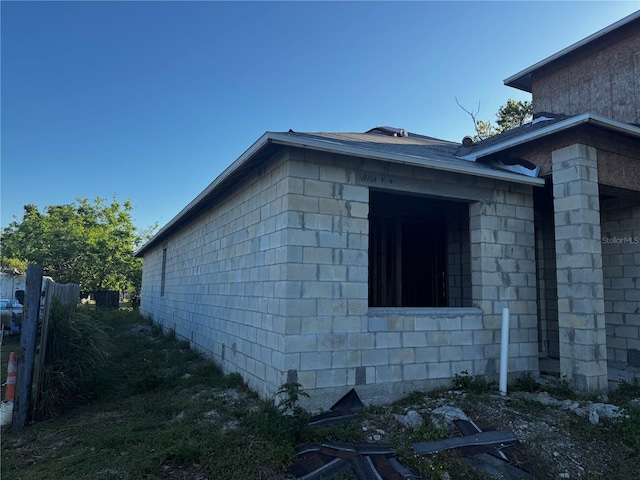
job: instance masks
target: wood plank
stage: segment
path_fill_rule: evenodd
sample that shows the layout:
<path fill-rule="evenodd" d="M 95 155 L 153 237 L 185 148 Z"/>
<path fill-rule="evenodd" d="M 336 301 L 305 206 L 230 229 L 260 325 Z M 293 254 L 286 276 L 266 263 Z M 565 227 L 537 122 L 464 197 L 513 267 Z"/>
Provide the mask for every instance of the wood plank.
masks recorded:
<path fill-rule="evenodd" d="M 17 356 L 17 373 L 12 428 L 13 432 L 19 433 L 23 431 L 27 423 L 30 411 L 33 374 L 35 359 L 36 336 L 38 321 L 43 269 L 41 265 L 29 264 L 27 270 L 25 296 L 25 303 L 21 328 L 21 347 Z"/>
<path fill-rule="evenodd" d="M 517 438 L 510 432 L 488 431 L 462 437 L 457 437 L 445 439 L 437 441 L 416 443 L 412 446 L 413 452 L 420 454 L 429 454 L 450 449 L 467 446 L 488 445 L 500 444 L 516 442 Z"/>

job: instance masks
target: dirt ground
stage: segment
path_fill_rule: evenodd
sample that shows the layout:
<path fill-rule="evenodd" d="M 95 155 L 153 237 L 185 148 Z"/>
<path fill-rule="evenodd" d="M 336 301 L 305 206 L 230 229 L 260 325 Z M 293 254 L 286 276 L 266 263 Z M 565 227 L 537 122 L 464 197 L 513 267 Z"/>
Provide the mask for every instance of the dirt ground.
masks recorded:
<path fill-rule="evenodd" d="M 514 450 L 517 466 L 528 470 L 535 479 L 585 479 L 612 478 L 624 480 L 637 478 L 640 470 L 640 424 L 637 413 L 640 403 L 640 387 L 634 386 L 631 396 L 620 402 L 614 394 L 584 399 L 558 389 L 544 392 L 511 391 L 505 398 L 490 388 L 475 393 L 472 388 L 457 388 L 435 392 L 417 392 L 394 404 L 368 408 L 356 419 L 363 438 L 357 441 L 397 445 L 412 435 L 412 427 L 404 424 L 402 418 L 414 411 L 424 424 L 426 433 L 435 423 L 450 436 L 458 435 L 450 419 L 446 420 L 436 412 L 446 409 L 460 412 L 484 431 L 497 430 L 514 433 L 518 440 Z M 3 445 L 12 447 L 13 454 L 24 458 L 21 468 L 45 461 L 57 462 L 56 451 L 73 442 L 72 435 L 77 435 L 77 425 L 99 423 L 97 418 L 86 418 L 78 409 L 59 419 L 41 423 L 38 442 L 29 443 L 27 437 L 9 436 L 3 439 Z M 165 409 L 170 400 L 184 402 L 184 398 L 203 403 L 202 411 L 193 409 L 191 416 L 201 415 L 201 422 L 218 431 L 231 430 L 244 433 L 243 426 L 236 417 L 222 417 L 220 411 L 207 405 L 223 405 L 225 410 L 242 411 L 257 411 L 259 404 L 257 397 L 242 389 L 227 388 L 199 389 L 191 387 L 180 390 L 179 398 L 167 398 L 162 405 Z M 216 477 L 209 474 L 213 467 L 204 465 L 199 449 L 189 461 L 165 459 L 152 478 L 190 478 L 203 480 Z M 176 382 L 187 382 L 205 360 L 189 361 L 186 374 L 173 374 L 174 367 L 162 371 L 168 376 L 174 376 Z M 101 468 L 100 475 L 86 478 L 133 478 L 120 471 Z M 259 478 L 279 479 L 290 478 L 265 464 Z M 140 325 L 133 330 L 137 336 L 151 337 L 151 327 Z M 165 423 L 166 430 L 180 425 L 185 415 L 181 414 Z M 619 423 L 632 408 L 637 414 L 621 428 Z M 458 475 L 442 476 L 430 478 L 470 478 Z M 467 387 L 477 386 L 474 379 L 466 379 Z M 30 473 L 21 478 L 48 478 Z M 175 359 L 177 354 L 172 350 L 166 357 Z M 163 342 L 162 347 L 164 353 L 168 344 Z M 621 418 L 606 418 L 616 414 Z M 100 433 L 106 438 L 106 430 Z"/>
<path fill-rule="evenodd" d="M 483 431 L 496 430 L 513 433 L 518 439 L 515 449 L 520 467 L 530 472 L 533 477 L 549 479 L 634 478 L 640 468 L 640 454 L 619 451 L 612 425 L 616 418 L 595 418 L 592 413 L 590 422 L 588 406 L 606 406 L 617 415 L 625 415 L 625 410 L 619 410 L 612 405 L 600 402 L 565 400 L 542 393 L 515 392 L 503 397 L 497 394 L 470 395 L 458 390 L 450 390 L 436 397 L 431 397 L 428 402 L 419 401 L 403 406 L 404 412 L 417 411 L 424 419 L 431 417 L 433 421 L 449 430 L 451 436 L 458 435 L 451 422 L 443 421 L 434 412 L 445 408 L 459 409 Z M 366 421 L 368 431 L 384 433 L 371 436 L 370 440 L 384 442 L 399 428 L 398 416 L 384 413 Z M 638 404 L 640 399 L 635 399 L 631 404 Z M 616 477 L 609 476 L 616 471 Z M 597 400 L 607 400 L 606 396 Z M 601 413 L 606 408 L 600 407 Z"/>

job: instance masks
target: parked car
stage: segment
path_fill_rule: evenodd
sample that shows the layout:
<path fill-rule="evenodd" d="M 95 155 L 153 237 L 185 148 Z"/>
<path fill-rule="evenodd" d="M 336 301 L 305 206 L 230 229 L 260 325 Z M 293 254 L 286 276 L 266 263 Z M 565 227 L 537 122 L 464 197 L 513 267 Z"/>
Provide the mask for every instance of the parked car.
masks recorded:
<path fill-rule="evenodd" d="M 23 306 L 15 299 L 0 299 L 0 316 L 3 330 L 17 330 L 21 325 L 23 314 Z"/>

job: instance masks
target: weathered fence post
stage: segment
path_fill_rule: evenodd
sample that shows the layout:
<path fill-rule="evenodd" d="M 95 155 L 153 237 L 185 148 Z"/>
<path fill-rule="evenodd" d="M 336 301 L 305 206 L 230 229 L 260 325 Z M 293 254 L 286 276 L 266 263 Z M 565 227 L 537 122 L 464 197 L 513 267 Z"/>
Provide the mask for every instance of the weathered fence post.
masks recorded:
<path fill-rule="evenodd" d="M 26 425 L 30 407 L 32 388 L 33 371 L 35 356 L 36 335 L 37 331 L 43 272 L 43 266 L 32 264 L 27 267 L 26 289 L 24 310 L 27 314 L 23 316 L 21 331 L 21 346 L 17 358 L 17 374 L 12 427 L 13 431 L 18 433 L 23 431 Z"/>
<path fill-rule="evenodd" d="M 40 322 L 41 326 L 39 360 L 36 378 L 34 382 L 36 386 L 33 409 L 34 415 L 42 396 L 45 366 L 47 359 L 47 346 L 49 335 L 49 323 L 52 306 L 54 299 L 57 299 L 62 305 L 69 304 L 77 305 L 80 295 L 80 286 L 73 284 L 57 284 L 52 279 L 47 279 L 43 282 L 44 290 L 43 299 L 44 305 Z"/>

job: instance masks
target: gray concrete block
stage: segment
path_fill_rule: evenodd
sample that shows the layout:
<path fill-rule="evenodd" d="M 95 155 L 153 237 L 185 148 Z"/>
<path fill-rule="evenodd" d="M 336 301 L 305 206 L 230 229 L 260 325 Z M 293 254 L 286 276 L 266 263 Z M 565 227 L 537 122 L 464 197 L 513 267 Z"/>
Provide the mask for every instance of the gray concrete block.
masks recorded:
<path fill-rule="evenodd" d="M 427 332 L 402 332 L 401 334 L 403 347 L 425 347 L 428 345 L 427 340 Z"/>
<path fill-rule="evenodd" d="M 402 366 L 403 372 L 402 378 L 404 381 L 423 380 L 427 378 L 427 364 L 420 363 L 418 364 L 411 364 Z"/>
<path fill-rule="evenodd" d="M 385 349 L 375 348 L 377 349 L 362 350 L 362 365 L 366 366 L 389 365 L 389 349 Z"/>
<path fill-rule="evenodd" d="M 402 338 L 400 332 L 394 332 L 380 331 L 375 334 L 375 348 L 398 348 L 402 346 Z"/>

